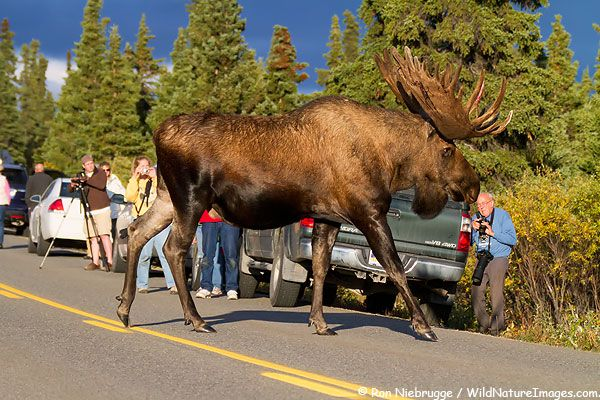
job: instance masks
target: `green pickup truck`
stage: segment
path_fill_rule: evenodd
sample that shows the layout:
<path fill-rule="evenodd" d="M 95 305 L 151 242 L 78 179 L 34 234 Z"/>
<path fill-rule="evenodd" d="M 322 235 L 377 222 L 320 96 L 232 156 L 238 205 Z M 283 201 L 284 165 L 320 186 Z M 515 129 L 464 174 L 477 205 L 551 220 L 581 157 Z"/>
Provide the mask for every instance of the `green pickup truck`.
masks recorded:
<path fill-rule="evenodd" d="M 414 194 L 411 190 L 395 193 L 387 217 L 394 238 L 396 249 L 403 263 L 412 292 L 418 299 L 429 323 L 438 325 L 448 319 L 453 303 L 457 285 L 464 271 L 470 244 L 470 221 L 467 204 L 450 201 L 438 216 L 429 220 L 422 219 L 410 210 Z M 270 282 L 269 294 L 272 306 L 290 307 L 295 305 L 311 278 L 312 236 L 312 219 L 308 218 L 282 228 L 270 230 L 244 230 L 240 254 L 240 297 L 253 297 L 258 281 Z M 329 305 L 334 302 L 338 285 L 359 290 L 366 295 L 366 308 L 372 312 L 385 312 L 393 308 L 397 290 L 373 254 L 363 234 L 354 225 L 342 224 L 332 252 L 331 265 L 325 281 L 324 304 Z"/>

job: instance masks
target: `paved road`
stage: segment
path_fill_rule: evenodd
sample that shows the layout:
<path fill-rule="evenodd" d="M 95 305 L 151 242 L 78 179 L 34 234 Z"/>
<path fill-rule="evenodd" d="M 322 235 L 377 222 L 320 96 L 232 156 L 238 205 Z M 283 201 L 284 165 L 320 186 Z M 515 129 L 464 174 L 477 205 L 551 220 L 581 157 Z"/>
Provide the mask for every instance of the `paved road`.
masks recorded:
<path fill-rule="evenodd" d="M 58 251 L 52 253 L 41 271 L 38 267 L 42 258 L 26 252 L 26 239 L 7 234 L 4 250 L 0 250 L 0 395 L 3 399 L 149 399 L 170 398 L 193 399 L 255 399 L 370 398 L 361 392 L 381 398 L 499 398 L 519 390 L 574 391 L 597 390 L 600 395 L 600 354 L 519 342 L 471 333 L 442 329 L 435 330 L 441 342 L 431 343 L 418 340 L 411 334 L 408 321 L 326 307 L 326 319 L 339 336 L 319 337 L 306 325 L 310 306 L 287 309 L 273 309 L 266 297 L 231 301 L 221 298 L 195 300 L 200 312 L 217 330 L 217 334 L 197 334 L 184 325 L 178 297 L 167 293 L 162 276 L 151 277 L 151 293 L 137 296 L 131 312 L 133 328 L 123 330 L 115 314 L 117 302 L 114 298 L 121 291 L 123 274 L 84 271 L 81 254 Z M 480 389 L 475 395 L 468 391 Z"/>

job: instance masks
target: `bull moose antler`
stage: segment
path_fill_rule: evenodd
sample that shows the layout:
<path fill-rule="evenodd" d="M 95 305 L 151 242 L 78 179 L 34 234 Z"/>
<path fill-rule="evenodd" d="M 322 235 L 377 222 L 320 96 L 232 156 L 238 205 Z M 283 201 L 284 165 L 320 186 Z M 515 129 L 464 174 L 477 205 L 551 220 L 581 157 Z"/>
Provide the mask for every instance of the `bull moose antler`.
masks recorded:
<path fill-rule="evenodd" d="M 483 136 L 488 134 L 496 135 L 504 131 L 511 119 L 513 111 L 509 113 L 508 118 L 503 122 L 497 121 L 500 106 L 504 97 L 506 86 L 506 80 L 504 79 L 498 96 L 492 106 L 479 116 L 471 120 L 471 116 L 476 110 L 484 90 L 484 74 L 482 70 L 476 86 L 467 102 L 463 107 L 462 100 L 462 86 L 456 94 L 461 66 L 457 68 L 456 73 L 450 63 L 441 76 L 436 70 L 435 76 L 430 75 L 421 61 L 417 57 L 413 57 L 409 48 L 405 46 L 403 58 L 394 47 L 383 52 L 383 57 L 375 54 L 375 60 L 382 75 L 398 98 L 404 102 L 410 111 L 420 115 L 433 125 L 446 139 L 464 139 Z"/>

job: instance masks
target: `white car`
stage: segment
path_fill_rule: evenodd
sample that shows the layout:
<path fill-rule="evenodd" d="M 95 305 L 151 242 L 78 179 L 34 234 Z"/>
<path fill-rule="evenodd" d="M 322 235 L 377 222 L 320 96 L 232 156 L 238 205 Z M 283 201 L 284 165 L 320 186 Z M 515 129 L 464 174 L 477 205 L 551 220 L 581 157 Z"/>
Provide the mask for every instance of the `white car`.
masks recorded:
<path fill-rule="evenodd" d="M 30 218 L 28 251 L 44 257 L 54 237 L 55 241 L 53 247 L 86 248 L 86 237 L 84 233 L 84 214 L 80 199 L 79 191 L 69 192 L 70 178 L 57 178 L 52 182 L 41 196 L 37 195 L 32 196 L 31 200 L 38 203 L 32 211 Z"/>

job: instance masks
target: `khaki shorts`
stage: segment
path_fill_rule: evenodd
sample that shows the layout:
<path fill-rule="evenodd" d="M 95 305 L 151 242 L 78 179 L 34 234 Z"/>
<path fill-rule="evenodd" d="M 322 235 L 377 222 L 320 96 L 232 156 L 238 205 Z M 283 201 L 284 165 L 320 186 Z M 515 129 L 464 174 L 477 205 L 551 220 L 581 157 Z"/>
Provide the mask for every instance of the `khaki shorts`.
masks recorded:
<path fill-rule="evenodd" d="M 84 221 L 84 234 L 87 238 L 96 237 L 96 232 L 97 231 L 99 235 L 111 235 L 111 213 L 109 209 L 99 214 L 93 214 L 93 222 L 95 222 L 96 231 L 95 231 L 92 223 L 92 219 L 88 219 L 87 224 Z"/>

